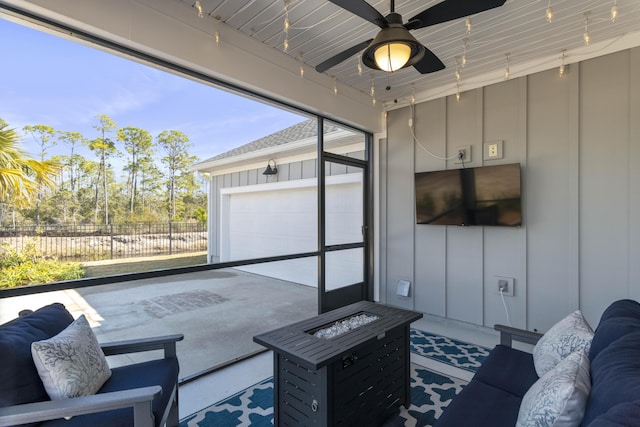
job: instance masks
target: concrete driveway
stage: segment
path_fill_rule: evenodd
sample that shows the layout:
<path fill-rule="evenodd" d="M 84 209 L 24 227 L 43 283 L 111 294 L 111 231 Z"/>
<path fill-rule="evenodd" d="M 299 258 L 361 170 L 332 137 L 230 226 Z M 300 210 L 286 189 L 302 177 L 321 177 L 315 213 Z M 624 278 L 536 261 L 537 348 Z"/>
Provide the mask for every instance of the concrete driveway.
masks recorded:
<path fill-rule="evenodd" d="M 85 313 L 99 340 L 103 342 L 178 333 L 184 334 L 185 340 L 177 344 L 182 378 L 261 349 L 252 339 L 254 335 L 317 315 L 317 289 L 315 288 L 252 274 L 233 269 L 225 269 L 184 274 L 77 289 L 0 299 L 0 324 L 13 319 L 24 308 L 35 309 L 53 302 L 62 302 L 75 317 Z M 110 358 L 109 363 L 114 366 L 144 359 L 144 354 Z"/>

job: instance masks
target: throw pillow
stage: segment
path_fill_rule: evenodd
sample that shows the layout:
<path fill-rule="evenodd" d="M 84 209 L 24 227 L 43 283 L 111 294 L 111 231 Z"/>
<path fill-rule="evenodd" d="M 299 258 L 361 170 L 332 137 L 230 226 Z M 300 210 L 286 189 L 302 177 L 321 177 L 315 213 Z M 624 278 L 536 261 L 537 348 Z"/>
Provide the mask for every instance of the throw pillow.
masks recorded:
<path fill-rule="evenodd" d="M 578 351 L 586 350 L 588 351 L 594 335 L 593 331 L 584 318 L 579 309 L 572 313 L 557 323 L 545 333 L 535 346 L 533 350 L 533 357 L 535 369 L 539 377 L 543 376 L 557 365 L 562 360 L 571 354 Z"/>
<path fill-rule="evenodd" d="M 553 369 L 548 372 L 531 386 L 523 398 L 519 412 L 516 427 L 537 427 L 541 426 L 556 427 L 576 427 L 580 425 L 584 416 L 587 401 L 591 386 L 589 370 L 590 366 L 587 351 L 579 351 L 570 355 L 563 360 Z"/>
<path fill-rule="evenodd" d="M 110 377 L 111 373 L 105 357 L 98 343 L 97 339 L 84 315 L 82 315 L 56 336 L 46 340 L 33 342 L 31 348 L 33 359 L 46 391 L 52 400 L 91 395 L 96 393 Z"/>

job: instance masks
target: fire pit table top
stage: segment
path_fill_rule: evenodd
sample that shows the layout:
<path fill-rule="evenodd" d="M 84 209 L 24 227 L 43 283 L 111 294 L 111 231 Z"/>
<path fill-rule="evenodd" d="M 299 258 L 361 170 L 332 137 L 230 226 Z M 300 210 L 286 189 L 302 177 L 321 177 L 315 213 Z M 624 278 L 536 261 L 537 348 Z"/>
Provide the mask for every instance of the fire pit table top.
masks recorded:
<path fill-rule="evenodd" d="M 416 312 L 366 301 L 362 301 L 268 332 L 253 337 L 253 341 L 285 356 L 308 369 L 316 370 L 337 360 L 374 338 L 381 339 L 390 330 L 401 325 L 407 325 L 416 320 L 422 318 L 422 314 Z M 337 336 L 327 339 L 314 336 L 315 331 L 332 325 L 337 322 L 362 313 L 369 315 L 377 316 L 377 319 Z"/>

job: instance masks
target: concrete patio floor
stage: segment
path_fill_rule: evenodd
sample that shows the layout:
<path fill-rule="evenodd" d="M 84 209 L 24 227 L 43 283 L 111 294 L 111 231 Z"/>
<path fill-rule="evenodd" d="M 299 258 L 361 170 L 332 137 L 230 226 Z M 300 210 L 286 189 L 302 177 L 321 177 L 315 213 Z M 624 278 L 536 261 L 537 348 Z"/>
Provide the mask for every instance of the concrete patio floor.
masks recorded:
<path fill-rule="evenodd" d="M 181 368 L 181 378 L 262 349 L 251 340 L 254 335 L 313 316 L 317 313 L 317 292 L 315 288 L 230 269 L 191 273 L 105 285 L 0 299 L 0 323 L 14 319 L 22 309 L 35 309 L 53 302 L 63 303 L 75 318 L 85 313 L 100 342 L 112 341 L 179 333 L 184 334 L 185 340 L 178 343 L 178 352 Z M 140 361 L 150 356 L 142 354 L 109 358 L 112 366 Z"/>

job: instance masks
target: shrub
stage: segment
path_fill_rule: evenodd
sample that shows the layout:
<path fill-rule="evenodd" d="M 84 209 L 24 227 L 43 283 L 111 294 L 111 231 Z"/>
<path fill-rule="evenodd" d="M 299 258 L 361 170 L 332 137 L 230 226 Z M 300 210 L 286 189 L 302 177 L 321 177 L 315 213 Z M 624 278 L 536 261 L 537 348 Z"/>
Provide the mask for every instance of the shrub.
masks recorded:
<path fill-rule="evenodd" d="M 40 254 L 38 250 L 36 241 L 31 240 L 27 243 L 23 249 L 19 250 L 11 247 L 7 244 L 3 244 L 0 253 L 0 289 L 17 287 L 35 284 L 42 284 L 65 280 L 72 280 L 84 277 L 84 270 L 79 263 L 61 262 L 54 258 L 48 259 Z"/>

